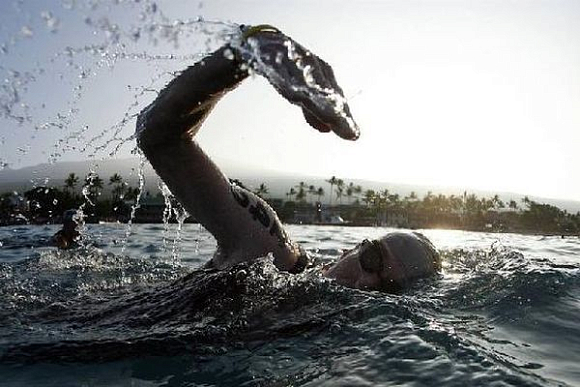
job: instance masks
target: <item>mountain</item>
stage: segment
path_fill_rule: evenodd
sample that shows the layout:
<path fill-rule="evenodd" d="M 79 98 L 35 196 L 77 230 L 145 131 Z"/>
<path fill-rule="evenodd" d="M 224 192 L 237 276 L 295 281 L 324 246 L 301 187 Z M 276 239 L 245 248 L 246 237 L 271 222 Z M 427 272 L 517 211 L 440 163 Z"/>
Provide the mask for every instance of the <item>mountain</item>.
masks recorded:
<path fill-rule="evenodd" d="M 0 171 L 0 192 L 15 191 L 22 192 L 34 186 L 50 185 L 55 186 L 63 186 L 65 180 L 69 173 L 75 173 L 81 180 L 91 171 L 99 174 L 104 181 L 107 189 L 109 177 L 118 172 L 129 185 L 138 186 L 139 178 L 139 159 L 135 158 L 92 161 L 59 162 L 52 164 L 44 164 L 18 169 L 6 168 Z M 262 182 L 268 187 L 269 191 L 268 197 L 285 199 L 287 193 L 291 187 L 295 187 L 300 181 L 304 181 L 307 186 L 312 185 L 323 188 L 325 192 L 323 202 L 328 203 L 330 186 L 325 180 L 330 177 L 321 177 L 295 174 L 271 170 L 260 167 L 243 167 L 230 160 L 216 158 L 216 163 L 221 166 L 228 177 L 239 179 L 250 189 L 257 188 Z M 434 194 L 454 195 L 461 196 L 465 190 L 456 188 L 389 183 L 367 180 L 343 178 L 346 184 L 351 182 L 366 189 L 381 190 L 386 189 L 403 197 L 415 192 L 420 198 L 430 191 Z M 580 201 L 562 200 L 528 196 L 533 201 L 550 204 L 573 213 L 580 212 Z M 496 193 L 503 201 L 515 200 L 519 203 L 525 195 L 517 193 L 487 191 L 466 189 L 468 193 L 473 193 L 480 197 L 493 197 Z M 143 175 L 145 179 L 145 189 L 154 193 L 158 190 L 159 179 L 147 161 L 143 169 Z M 336 203 L 336 195 L 333 195 L 333 203 Z M 343 203 L 349 200 L 343 196 Z"/>

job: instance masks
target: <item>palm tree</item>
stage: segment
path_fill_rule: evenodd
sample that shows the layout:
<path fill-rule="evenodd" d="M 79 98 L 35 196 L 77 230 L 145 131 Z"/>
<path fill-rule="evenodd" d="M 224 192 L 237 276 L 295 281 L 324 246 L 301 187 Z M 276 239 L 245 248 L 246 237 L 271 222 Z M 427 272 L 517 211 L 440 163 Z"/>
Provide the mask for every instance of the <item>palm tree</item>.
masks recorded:
<path fill-rule="evenodd" d="M 400 198 L 399 194 L 395 194 L 397 193 L 388 195 L 388 200 L 392 207 L 397 208 L 400 206 Z"/>
<path fill-rule="evenodd" d="M 530 197 L 526 196 L 522 199 L 521 199 L 524 204 L 528 207 L 530 207 L 530 206 L 532 202 L 529 198 Z"/>
<path fill-rule="evenodd" d="M 389 203 L 390 191 L 387 189 L 382 189 L 384 190 L 377 195 L 381 198 L 378 198 L 382 201 L 381 202 L 385 204 L 385 208 L 388 207 Z"/>
<path fill-rule="evenodd" d="M 91 171 L 85 178 L 85 182 L 83 185 L 83 193 L 92 205 L 96 205 L 96 201 L 97 197 L 101 195 L 101 189 L 103 189 L 103 179 L 100 178 L 99 175 Z"/>
<path fill-rule="evenodd" d="M 114 186 L 112 190 L 113 200 L 115 202 L 122 198 L 125 191 L 125 185 L 122 178 L 120 174 L 116 173 L 114 175 L 110 176 L 109 181 L 109 185 L 113 185 Z"/>
<path fill-rule="evenodd" d="M 137 187 L 134 188 L 129 186 L 130 187 L 127 187 L 126 193 L 123 197 L 127 200 L 136 200 L 140 193 L 140 189 Z"/>
<path fill-rule="evenodd" d="M 261 183 L 259 187 L 253 192 L 257 195 L 261 197 L 263 197 L 269 193 L 269 190 L 265 184 L 266 183 Z"/>
<path fill-rule="evenodd" d="M 494 208 L 494 201 L 486 198 L 482 198 L 481 201 L 481 207 L 485 213 L 486 212 L 490 209 L 493 208 Z"/>
<path fill-rule="evenodd" d="M 382 223 L 381 219 L 382 209 L 386 209 L 387 201 L 387 195 L 386 195 L 379 193 L 373 196 L 373 206 L 375 210 L 376 216 L 376 220 L 377 224 L 381 224 Z M 388 194 L 388 190 L 384 190 L 383 192 L 387 192 Z"/>
<path fill-rule="evenodd" d="M 339 200 L 339 204 L 342 204 L 341 201 L 345 189 L 344 185 L 344 181 L 342 179 L 338 179 L 336 182 L 337 190 L 336 188 L 336 193 L 337 197 Z"/>
<path fill-rule="evenodd" d="M 504 202 L 500 199 L 498 195 L 497 194 L 492 198 L 493 206 L 496 209 L 500 209 L 505 207 L 505 206 Z"/>
<path fill-rule="evenodd" d="M 456 213 L 460 213 L 462 209 L 463 205 L 463 199 L 459 197 L 454 195 L 450 195 L 449 200 L 448 198 L 449 210 L 455 211 Z"/>
<path fill-rule="evenodd" d="M 103 187 L 103 180 L 99 177 L 97 173 L 91 172 L 85 177 L 84 188 L 88 189 L 88 194 L 90 198 L 95 199 L 100 195 L 100 191 Z"/>
<path fill-rule="evenodd" d="M 363 203 L 364 201 L 367 206 L 370 206 L 371 203 L 374 203 L 376 194 L 374 190 L 370 189 L 369 189 L 365 191 L 363 198 Z"/>
<path fill-rule="evenodd" d="M 294 188 L 295 187 L 291 187 L 289 191 L 286 194 L 288 198 L 289 196 L 289 201 L 293 201 L 293 198 L 295 194 L 296 196 L 296 192 Z"/>
<path fill-rule="evenodd" d="M 357 205 L 359 203 L 358 200 L 362 192 L 362 188 L 361 185 L 357 185 L 353 188 L 355 196 L 356 194 L 357 196 L 356 201 Z"/>
<path fill-rule="evenodd" d="M 411 191 L 409 195 L 405 196 L 403 199 L 403 206 L 407 209 L 413 209 L 415 206 L 416 208 L 416 203 L 418 199 L 417 194 L 416 195 L 415 191 Z"/>
<path fill-rule="evenodd" d="M 302 181 L 296 186 L 295 186 L 298 190 L 296 195 L 296 199 L 301 202 L 305 200 L 306 196 L 306 184 Z"/>
<path fill-rule="evenodd" d="M 328 180 L 325 181 L 330 184 L 331 188 L 330 189 L 330 203 L 328 204 L 332 205 L 332 198 L 333 188 L 336 183 L 337 185 L 338 179 L 334 176 L 333 176 Z"/>
<path fill-rule="evenodd" d="M 109 181 L 109 185 L 121 183 L 122 181 L 122 176 L 117 173 L 116 173 L 111 176 L 110 175 Z"/>
<path fill-rule="evenodd" d="M 346 195 L 348 199 L 348 203 L 351 204 L 352 202 L 352 198 L 355 192 L 355 187 L 354 183 L 350 182 L 346 188 Z"/>
<path fill-rule="evenodd" d="M 71 194 L 73 193 L 76 186 L 79 180 L 78 176 L 74 173 L 69 173 L 68 177 L 65 179 L 65 183 L 64 187 L 69 190 L 70 190 Z"/>
<path fill-rule="evenodd" d="M 311 195 L 311 197 L 317 194 L 317 191 L 314 185 L 310 185 L 308 188 L 308 192 L 307 192 L 310 197 Z"/>
<path fill-rule="evenodd" d="M 300 202 L 304 202 L 306 197 L 306 191 L 303 189 L 299 189 L 297 193 L 296 194 L 296 199 Z"/>
<path fill-rule="evenodd" d="M 318 202 L 321 202 L 321 197 L 324 196 L 325 193 L 323 188 L 321 187 L 320 187 L 316 190 L 316 194 L 318 197 Z"/>

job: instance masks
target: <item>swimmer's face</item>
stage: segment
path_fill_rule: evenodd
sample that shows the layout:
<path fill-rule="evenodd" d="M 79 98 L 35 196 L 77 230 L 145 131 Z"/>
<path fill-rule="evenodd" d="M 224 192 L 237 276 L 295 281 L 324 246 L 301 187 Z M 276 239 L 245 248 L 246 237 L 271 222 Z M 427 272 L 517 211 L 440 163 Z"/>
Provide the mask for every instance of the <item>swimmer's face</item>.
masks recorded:
<path fill-rule="evenodd" d="M 75 231 L 77 226 L 78 226 L 77 222 L 71 219 L 70 220 L 66 220 L 63 224 L 63 229 L 66 231 Z"/>
<path fill-rule="evenodd" d="M 438 253 L 426 237 L 417 233 L 402 233 L 398 232 L 388 234 L 379 239 L 370 241 L 366 240 L 347 252 L 333 265 L 322 273 L 326 276 L 335 279 L 337 283 L 349 287 L 362 289 L 379 290 L 389 292 L 395 292 L 406 286 L 410 280 L 431 275 L 440 269 L 440 261 Z"/>
<path fill-rule="evenodd" d="M 365 240 L 354 248 L 345 252 L 336 263 L 322 272 L 327 277 L 335 279 L 337 283 L 348 287 L 362 289 L 390 291 L 396 291 L 401 288 L 402 278 L 397 278 L 403 275 L 397 270 L 393 270 L 392 262 L 394 258 L 387 245 L 380 240 Z"/>

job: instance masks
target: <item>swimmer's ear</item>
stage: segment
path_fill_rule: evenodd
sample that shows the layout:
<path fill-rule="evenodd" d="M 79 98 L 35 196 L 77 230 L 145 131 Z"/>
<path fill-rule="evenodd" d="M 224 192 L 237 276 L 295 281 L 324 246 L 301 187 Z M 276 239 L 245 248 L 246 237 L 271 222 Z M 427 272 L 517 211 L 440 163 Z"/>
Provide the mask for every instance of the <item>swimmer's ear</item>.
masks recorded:
<path fill-rule="evenodd" d="M 342 138 L 352 140 L 356 140 L 359 136 L 359 130 L 351 114 L 342 90 L 336 81 L 332 68 L 323 60 L 272 26 L 263 25 L 254 27 L 242 27 L 242 40 L 239 48 L 242 59 L 257 73 L 265 77 L 280 94 L 291 103 L 298 105 L 302 108 L 305 119 L 314 128 L 322 132 L 332 131 Z"/>

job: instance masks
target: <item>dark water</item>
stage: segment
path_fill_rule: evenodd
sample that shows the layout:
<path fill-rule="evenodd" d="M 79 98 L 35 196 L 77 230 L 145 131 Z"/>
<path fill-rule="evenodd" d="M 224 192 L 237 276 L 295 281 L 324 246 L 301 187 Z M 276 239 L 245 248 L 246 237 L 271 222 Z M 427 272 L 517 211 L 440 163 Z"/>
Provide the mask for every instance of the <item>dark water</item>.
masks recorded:
<path fill-rule="evenodd" d="M 163 225 L 136 225 L 128 237 L 126 225 L 100 225 L 87 228 L 89 247 L 63 253 L 42 245 L 57 228 L 28 226 L 0 229 L 0 386 L 275 386 L 298 385 L 358 386 L 369 385 L 458 386 L 535 386 L 580 384 L 580 239 L 445 231 L 424 231 L 444 255 L 444 272 L 439 278 L 422 281 L 400 296 L 342 288 L 319 276 L 319 266 L 297 276 L 279 273 L 267 258 L 223 272 L 195 270 L 211 256 L 216 242 L 197 225 L 185 225 L 177 243 L 175 229 L 166 231 Z M 288 228 L 291 235 L 316 257 L 318 265 L 336 258 L 340 252 L 364 238 L 384 234 L 388 229 L 296 226 Z"/>

